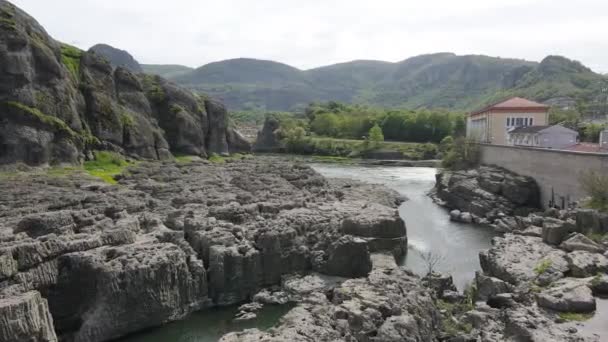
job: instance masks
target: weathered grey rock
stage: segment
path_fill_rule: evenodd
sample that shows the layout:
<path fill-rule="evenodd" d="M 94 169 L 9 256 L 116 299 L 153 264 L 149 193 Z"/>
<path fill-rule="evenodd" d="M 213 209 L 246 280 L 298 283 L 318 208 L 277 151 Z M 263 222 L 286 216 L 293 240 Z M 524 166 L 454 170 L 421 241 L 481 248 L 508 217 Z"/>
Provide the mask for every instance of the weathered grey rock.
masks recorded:
<path fill-rule="evenodd" d="M 40 236 L 47 235 L 52 233 L 60 235 L 73 233 L 73 229 L 75 228 L 75 223 L 70 213 L 63 211 L 59 211 L 57 212 L 52 212 L 28 215 L 21 220 L 14 231 L 15 233 L 24 232 L 31 237 L 35 238 Z"/>
<path fill-rule="evenodd" d="M 594 339 L 589 339 L 582 336 L 568 327 L 554 322 L 554 319 L 549 317 L 534 306 L 527 306 L 519 305 L 515 307 L 505 310 L 505 314 L 502 316 L 504 320 L 503 337 L 495 341 L 552 341 L 569 342 L 598 341 Z"/>
<path fill-rule="evenodd" d="M 371 271 L 372 267 L 369 250 L 366 241 L 362 239 L 350 236 L 344 236 L 332 244 L 328 252 L 328 260 L 323 264 L 322 272 L 331 275 L 347 277 L 364 277 Z"/>
<path fill-rule="evenodd" d="M 569 234 L 575 230 L 574 222 L 568 221 L 564 221 L 557 219 L 550 218 L 546 218 L 543 223 L 542 236 L 544 242 L 553 245 L 559 245 Z"/>
<path fill-rule="evenodd" d="M 11 277 L 18 272 L 18 266 L 17 262 L 13 259 L 12 255 L 6 251 L 4 253 L 0 251 L 0 281 L 4 280 Z"/>
<path fill-rule="evenodd" d="M 443 171 L 437 174 L 435 193 L 436 198 L 440 199 L 444 205 L 451 209 L 457 209 L 463 212 L 468 212 L 475 216 L 488 218 L 492 220 L 498 218 L 500 213 L 508 215 L 521 211 L 526 208 L 535 208 L 539 206 L 539 188 L 533 179 L 519 176 L 501 169 L 483 166 L 475 170 L 461 171 Z"/>
<path fill-rule="evenodd" d="M 419 285 L 418 280 L 398 268 L 388 270 L 379 268 L 371 272 L 368 278 L 363 278 L 347 280 L 334 290 L 331 302 L 326 299 L 313 303 L 304 303 L 299 305 L 284 316 L 279 325 L 265 333 L 255 329 L 227 334 L 220 341 L 224 342 L 249 341 L 317 341 L 321 342 L 338 341 L 369 341 L 373 334 L 378 341 L 433 341 L 437 334 L 438 315 L 430 295 Z"/>
<path fill-rule="evenodd" d="M 453 221 L 458 221 L 460 219 L 461 211 L 457 209 L 453 209 L 455 210 L 450 211 L 450 219 Z"/>
<path fill-rule="evenodd" d="M 608 275 L 606 274 L 598 274 L 590 280 L 590 286 L 594 293 L 595 294 L 604 295 L 608 294 Z"/>
<path fill-rule="evenodd" d="M 0 164 L 19 162 L 34 165 L 61 163 L 78 163 L 91 154 L 91 150 L 109 150 L 144 158 L 165 160 L 171 158 L 170 151 L 205 156 L 210 152 L 221 154 L 229 152 L 231 143 L 234 151 L 248 151 L 248 146 L 234 130 L 227 127 L 227 115 L 224 106 L 211 99 L 205 99 L 159 77 L 133 73 L 141 71 L 133 65 L 134 61 L 119 61 L 111 55 L 114 66 L 93 51 L 88 52 L 54 41 L 34 19 L 7 1 L 1 1 L 3 24 L 0 28 L 0 70 L 0 138 L 3 148 L 0 154 Z"/>
<path fill-rule="evenodd" d="M 584 251 L 574 251 L 566 254 L 566 260 L 568 261 L 570 272 L 572 276 L 581 278 L 593 276 L 599 272 L 608 272 L 608 259 L 601 254 Z"/>
<path fill-rule="evenodd" d="M 576 233 L 565 241 L 561 243 L 560 248 L 569 252 L 576 251 L 586 251 L 592 253 L 603 253 L 606 249 L 602 246 L 580 233 Z"/>
<path fill-rule="evenodd" d="M 390 238 L 399 238 L 406 235 L 406 228 L 403 219 L 395 219 L 397 213 L 386 206 L 376 205 L 371 205 L 367 205 L 359 210 L 356 214 L 348 218 L 343 221 L 341 229 L 343 233 L 361 237 Z"/>
<path fill-rule="evenodd" d="M 29 292 L 6 298 L 0 297 L 0 340 L 8 342 L 19 342 L 23 341 L 40 342 L 54 342 L 58 341 L 53 324 L 53 320 L 49 312 L 47 301 L 36 291 Z"/>
<path fill-rule="evenodd" d="M 591 209 L 576 209 L 576 221 L 577 231 L 581 233 L 587 233 L 591 232 L 594 233 L 601 232 L 600 218 L 598 214 L 597 210 Z"/>
<path fill-rule="evenodd" d="M 422 278 L 424 285 L 433 290 L 438 298 L 442 298 L 441 297 L 445 291 L 457 291 L 457 289 L 453 282 L 453 279 L 451 275 L 447 274 L 435 273 L 426 275 L 423 279 Z"/>
<path fill-rule="evenodd" d="M 537 302 L 539 306 L 549 309 L 561 312 L 571 312 L 582 313 L 591 312 L 596 309 L 596 303 L 591 290 L 585 283 L 577 280 L 566 279 L 562 279 L 549 288 L 544 290 L 537 295 Z"/>
<path fill-rule="evenodd" d="M 275 118 L 271 116 L 266 117 L 266 118 L 262 128 L 259 132 L 255 143 L 253 146 L 253 152 L 277 152 L 281 150 L 280 140 L 278 136 L 278 131 L 280 127 L 279 121 Z"/>
<path fill-rule="evenodd" d="M 508 293 L 512 291 L 512 286 L 505 282 L 497 278 L 485 276 L 480 272 L 476 272 L 475 282 L 476 286 L 476 300 L 481 301 L 487 301 L 491 297 L 500 294 L 504 293 Z"/>
<path fill-rule="evenodd" d="M 521 235 L 535 237 L 542 237 L 542 227 L 536 226 L 533 225 L 520 232 Z"/>
<path fill-rule="evenodd" d="M 553 272 L 562 275 L 569 270 L 568 263 L 565 259 L 566 253 L 560 250 L 555 249 L 548 245 L 544 244 L 540 238 L 518 235 L 506 234 L 505 237 L 497 237 L 492 240 L 493 247 L 486 251 L 480 252 L 480 264 L 485 274 L 490 276 L 495 277 L 514 285 L 533 280 L 537 277 L 540 266 L 547 264 L 544 271 Z"/>

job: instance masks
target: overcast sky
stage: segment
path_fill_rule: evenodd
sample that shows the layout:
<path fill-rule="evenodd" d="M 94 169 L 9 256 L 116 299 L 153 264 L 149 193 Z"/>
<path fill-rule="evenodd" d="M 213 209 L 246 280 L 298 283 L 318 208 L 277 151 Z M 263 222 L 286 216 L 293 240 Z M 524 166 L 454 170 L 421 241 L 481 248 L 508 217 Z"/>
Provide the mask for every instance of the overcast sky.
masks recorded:
<path fill-rule="evenodd" d="M 57 39 L 85 49 L 97 43 L 105 43 L 130 51 L 140 63 L 180 64 L 196 67 L 213 61 L 241 57 L 276 60 L 303 69 L 358 59 L 372 59 L 398 61 L 420 54 L 447 51 L 459 54 L 480 54 L 538 61 L 550 54 L 557 54 L 578 60 L 598 72 L 608 73 L 608 0 L 334 0 L 25 0 L 12 1 L 31 14 Z"/>

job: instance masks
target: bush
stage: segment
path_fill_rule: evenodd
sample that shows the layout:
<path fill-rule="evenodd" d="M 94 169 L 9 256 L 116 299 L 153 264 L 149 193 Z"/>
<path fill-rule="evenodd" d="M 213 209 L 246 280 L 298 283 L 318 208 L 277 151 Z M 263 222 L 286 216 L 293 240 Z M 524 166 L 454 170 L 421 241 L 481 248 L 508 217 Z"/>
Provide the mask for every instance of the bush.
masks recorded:
<path fill-rule="evenodd" d="M 442 161 L 442 164 L 444 168 L 455 170 L 473 168 L 479 164 L 480 156 L 480 152 L 479 147 L 473 140 L 465 138 L 457 138 L 445 154 Z"/>
<path fill-rule="evenodd" d="M 582 173 L 579 181 L 584 191 L 591 197 L 587 204 L 589 207 L 603 211 L 608 211 L 608 175 L 591 171 Z"/>

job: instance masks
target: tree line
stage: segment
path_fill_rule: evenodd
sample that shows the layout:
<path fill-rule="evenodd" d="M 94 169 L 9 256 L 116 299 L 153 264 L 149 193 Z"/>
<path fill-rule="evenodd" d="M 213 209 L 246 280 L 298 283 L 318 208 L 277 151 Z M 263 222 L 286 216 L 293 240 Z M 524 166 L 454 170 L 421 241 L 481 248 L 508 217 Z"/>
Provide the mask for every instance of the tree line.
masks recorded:
<path fill-rule="evenodd" d="M 439 109 L 401 110 L 375 108 L 359 105 L 348 105 L 332 101 L 325 103 L 312 103 L 305 110 L 309 131 L 317 135 L 337 138 L 358 139 L 368 139 L 373 126 L 379 126 L 384 139 L 394 141 L 421 142 L 429 142 L 438 143 L 447 136 L 460 136 L 465 134 L 466 130 L 465 114 Z"/>

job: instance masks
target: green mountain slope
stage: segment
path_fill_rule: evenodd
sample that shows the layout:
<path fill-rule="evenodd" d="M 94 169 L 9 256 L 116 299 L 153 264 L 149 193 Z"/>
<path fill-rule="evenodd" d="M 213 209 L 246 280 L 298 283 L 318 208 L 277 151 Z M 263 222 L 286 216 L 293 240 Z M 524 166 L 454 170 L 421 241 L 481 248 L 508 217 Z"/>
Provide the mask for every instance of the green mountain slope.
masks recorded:
<path fill-rule="evenodd" d="M 185 66 L 179 65 L 169 65 L 147 64 L 141 64 L 142 69 L 145 73 L 158 75 L 164 78 L 174 78 L 190 72 L 195 69 Z"/>
<path fill-rule="evenodd" d="M 337 64 L 303 71 L 285 64 L 269 61 L 241 58 L 212 63 L 191 71 L 168 77 L 178 83 L 223 99 L 232 110 L 292 110 L 301 108 L 310 102 L 331 100 L 385 107 L 430 108 L 439 107 L 462 110 L 470 110 L 507 96 L 521 96 L 565 107 L 577 106 L 592 110 L 601 101 L 600 88 L 608 86 L 607 78 L 590 70 L 579 63 L 560 56 L 549 56 L 540 63 L 476 55 L 459 56 L 452 53 L 439 53 L 413 57 L 397 63 L 363 60 Z"/>

